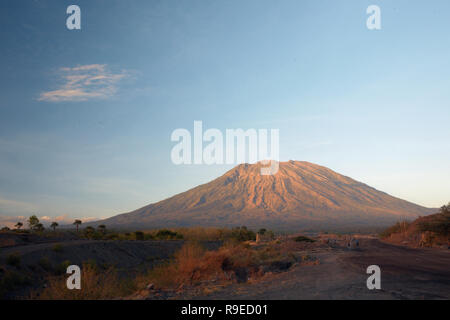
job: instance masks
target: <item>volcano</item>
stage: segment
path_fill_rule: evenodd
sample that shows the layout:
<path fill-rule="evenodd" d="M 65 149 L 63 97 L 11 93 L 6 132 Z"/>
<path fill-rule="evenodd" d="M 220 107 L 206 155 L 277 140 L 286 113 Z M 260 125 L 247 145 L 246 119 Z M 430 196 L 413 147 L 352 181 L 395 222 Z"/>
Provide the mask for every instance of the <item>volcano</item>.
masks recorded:
<path fill-rule="evenodd" d="M 261 175 L 261 164 L 242 164 L 230 170 L 217 179 L 161 201 L 141 208 L 131 212 L 118 215 L 95 223 L 112 227 L 148 229 L 152 228 L 200 226 L 230 227 L 244 225 L 255 228 L 261 227 L 288 230 L 312 228 L 328 228 L 384 226 L 403 219 L 414 219 L 420 216 L 434 213 L 435 209 L 426 208 L 395 197 L 319 165 L 302 161 L 280 162 L 279 171 L 273 175 Z"/>

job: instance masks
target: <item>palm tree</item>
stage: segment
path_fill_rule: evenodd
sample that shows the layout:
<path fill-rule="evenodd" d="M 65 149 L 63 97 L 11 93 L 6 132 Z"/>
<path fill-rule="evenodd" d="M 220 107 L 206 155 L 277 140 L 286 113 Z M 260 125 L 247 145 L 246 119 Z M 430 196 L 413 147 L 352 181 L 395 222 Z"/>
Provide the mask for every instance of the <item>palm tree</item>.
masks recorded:
<path fill-rule="evenodd" d="M 76 225 L 77 232 L 78 232 L 79 226 L 80 224 L 81 226 L 82 222 L 83 221 L 76 219 L 74 223 L 72 224 Z"/>
<path fill-rule="evenodd" d="M 23 223 L 22 222 L 18 222 L 15 226 L 16 228 L 20 230 L 23 225 Z"/>
<path fill-rule="evenodd" d="M 53 228 L 54 231 L 56 231 L 56 228 L 59 224 L 56 222 L 52 222 L 50 226 L 52 228 Z"/>

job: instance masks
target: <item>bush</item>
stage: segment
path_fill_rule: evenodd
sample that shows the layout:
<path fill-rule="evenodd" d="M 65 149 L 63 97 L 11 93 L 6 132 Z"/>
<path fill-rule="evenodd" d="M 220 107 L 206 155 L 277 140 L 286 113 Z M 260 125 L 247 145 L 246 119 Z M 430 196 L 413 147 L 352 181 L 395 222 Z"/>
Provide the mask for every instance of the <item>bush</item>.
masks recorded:
<path fill-rule="evenodd" d="M 263 228 L 261 228 L 258 232 L 258 234 L 263 235 L 267 232 L 267 229 Z"/>
<path fill-rule="evenodd" d="M 138 286 L 141 286 L 152 282 L 158 288 L 178 287 L 184 284 L 193 284 L 200 280 L 211 276 L 211 269 L 215 273 L 221 270 L 222 259 L 211 259 L 210 253 L 207 258 L 207 251 L 196 242 L 188 242 L 175 254 L 173 260 L 164 264 L 157 266 L 152 269 L 144 276 L 137 277 L 136 282 Z M 215 264 L 211 262 L 215 260 Z"/>
<path fill-rule="evenodd" d="M 183 239 L 183 237 L 182 235 L 167 229 L 161 229 L 163 230 L 159 230 L 154 237 L 160 240 L 168 240 L 179 239 Z"/>
<path fill-rule="evenodd" d="M 121 237 L 118 236 L 120 235 L 116 233 L 111 233 L 109 234 L 108 234 L 104 237 L 108 240 L 117 240 Z"/>
<path fill-rule="evenodd" d="M 383 238 L 387 238 L 396 233 L 406 232 L 410 224 L 408 221 L 399 221 L 399 222 L 380 233 L 380 237 Z"/>
<path fill-rule="evenodd" d="M 144 240 L 144 233 L 140 231 L 136 231 L 135 234 L 135 239 L 138 240 Z"/>
<path fill-rule="evenodd" d="M 256 240 L 256 236 L 255 232 L 252 231 L 247 229 L 247 227 L 243 226 L 241 227 L 237 227 L 232 229 L 231 235 L 231 239 L 234 239 L 240 242 L 252 240 Z"/>
<path fill-rule="evenodd" d="M 54 246 L 53 244 L 52 250 L 57 253 L 59 253 L 63 251 L 62 245 L 60 244 L 55 244 Z"/>
<path fill-rule="evenodd" d="M 0 275 L 1 275 L 0 280 L 0 299 L 2 299 L 6 298 L 6 295 L 12 291 L 22 286 L 28 285 L 32 283 L 31 282 L 29 278 L 18 273 L 19 272 L 11 271 L 3 271 Z"/>
<path fill-rule="evenodd" d="M 86 300 L 107 299 L 111 299 L 123 297 L 129 295 L 135 291 L 135 287 L 133 282 L 120 279 L 116 271 L 112 268 L 100 271 L 95 267 L 89 264 L 83 264 L 82 269 L 81 286 L 82 290 L 68 290 L 66 286 L 66 276 L 52 276 L 47 279 L 47 287 L 40 292 L 38 291 L 32 291 L 30 298 L 33 299 L 56 300 Z"/>
<path fill-rule="evenodd" d="M 21 258 L 18 254 L 14 253 L 12 254 L 11 254 L 7 257 L 6 262 L 8 265 L 15 266 L 13 267 L 19 268 L 21 263 Z"/>
<path fill-rule="evenodd" d="M 72 263 L 68 260 L 65 260 L 55 267 L 54 271 L 55 275 L 61 275 L 66 274 L 67 270 L 67 269 L 71 264 Z"/>
<path fill-rule="evenodd" d="M 230 277 L 233 273 L 237 280 L 246 281 L 248 274 L 255 271 L 258 264 L 266 262 L 271 262 L 279 256 L 279 252 L 276 250 L 267 251 L 263 254 L 253 249 L 246 245 L 238 244 L 225 245 L 215 251 L 208 251 L 196 242 L 187 242 L 174 256 L 173 260 L 153 268 L 145 275 L 136 278 L 136 286 L 142 288 L 149 283 L 154 284 L 156 288 L 179 288 L 184 285 L 195 285 L 204 281 L 213 280 L 231 280 Z"/>
<path fill-rule="evenodd" d="M 438 235 L 446 236 L 450 235 L 450 212 L 446 211 L 436 215 L 433 218 L 433 220 L 429 221 L 420 222 L 418 226 L 420 231 L 423 232 L 429 231 L 434 233 Z"/>
<path fill-rule="evenodd" d="M 145 233 L 144 236 L 144 240 L 154 240 L 155 238 L 155 236 L 149 233 Z"/>
<path fill-rule="evenodd" d="M 191 227 L 189 228 L 181 228 L 174 230 L 179 234 L 183 237 L 182 238 L 188 241 L 215 241 L 224 240 L 232 234 L 230 229 L 221 228 L 205 227 Z"/>
<path fill-rule="evenodd" d="M 42 257 L 39 261 L 38 263 L 40 267 L 46 271 L 51 271 L 52 269 L 52 265 L 48 258 L 46 257 Z"/>
<path fill-rule="evenodd" d="M 298 236 L 294 238 L 294 241 L 299 242 L 314 242 L 316 241 L 312 239 L 304 236 Z"/>
<path fill-rule="evenodd" d="M 90 259 L 88 260 L 84 262 L 83 261 L 83 265 L 88 267 L 94 270 L 98 271 L 99 269 L 99 267 L 96 260 L 92 259 Z"/>

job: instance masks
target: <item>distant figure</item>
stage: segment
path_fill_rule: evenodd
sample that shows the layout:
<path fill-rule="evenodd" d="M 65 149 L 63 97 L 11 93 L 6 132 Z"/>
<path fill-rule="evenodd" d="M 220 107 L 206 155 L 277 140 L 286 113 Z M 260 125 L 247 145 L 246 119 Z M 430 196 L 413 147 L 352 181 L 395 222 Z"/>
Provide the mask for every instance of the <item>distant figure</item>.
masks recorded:
<path fill-rule="evenodd" d="M 359 240 L 355 239 L 356 238 L 351 238 L 349 242 L 347 244 L 347 248 L 351 250 L 354 249 L 359 248 Z"/>

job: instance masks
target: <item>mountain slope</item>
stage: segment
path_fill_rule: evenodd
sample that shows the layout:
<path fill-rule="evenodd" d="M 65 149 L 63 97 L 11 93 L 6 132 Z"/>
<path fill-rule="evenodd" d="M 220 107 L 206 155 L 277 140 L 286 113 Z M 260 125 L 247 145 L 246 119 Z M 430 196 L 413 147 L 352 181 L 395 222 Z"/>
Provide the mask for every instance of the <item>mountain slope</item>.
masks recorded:
<path fill-rule="evenodd" d="M 394 197 L 321 166 L 306 162 L 290 161 L 280 163 L 278 174 L 266 176 L 260 174 L 261 164 L 242 164 L 229 171 L 219 178 L 167 199 L 144 207 L 129 213 L 123 214 L 98 222 L 111 226 L 148 228 L 157 227 L 192 226 L 228 226 L 245 225 L 253 227 L 263 227 L 288 229 L 306 227 L 361 226 L 376 225 L 384 225 L 405 217 L 413 218 L 433 212 L 434 211 Z"/>

